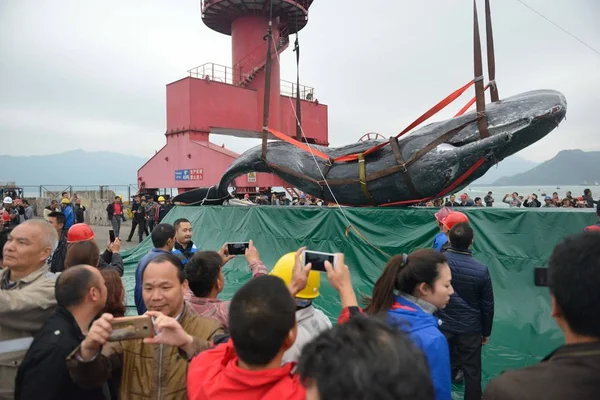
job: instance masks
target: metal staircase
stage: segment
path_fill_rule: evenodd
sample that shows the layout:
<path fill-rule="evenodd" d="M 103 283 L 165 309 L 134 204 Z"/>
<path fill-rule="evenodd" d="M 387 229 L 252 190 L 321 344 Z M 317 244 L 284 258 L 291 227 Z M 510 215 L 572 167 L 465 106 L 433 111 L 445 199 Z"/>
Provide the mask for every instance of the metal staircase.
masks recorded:
<path fill-rule="evenodd" d="M 239 68 L 241 76 L 241 81 L 237 84 L 242 87 L 245 87 L 253 81 L 257 74 L 263 70 L 266 66 L 266 55 L 265 58 L 260 64 L 253 68 L 250 72 L 246 73 L 240 68 L 236 65 L 233 69 L 237 71 Z M 274 58 L 288 47 L 290 42 L 288 24 L 282 24 L 279 28 L 279 38 L 276 46 L 277 54 L 272 54 L 271 58 Z"/>

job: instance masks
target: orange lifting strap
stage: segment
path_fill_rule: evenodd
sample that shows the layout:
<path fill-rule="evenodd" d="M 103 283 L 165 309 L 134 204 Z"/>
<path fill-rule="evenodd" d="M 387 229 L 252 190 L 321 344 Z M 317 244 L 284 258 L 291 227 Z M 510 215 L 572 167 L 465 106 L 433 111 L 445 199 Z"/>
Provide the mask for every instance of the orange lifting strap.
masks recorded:
<path fill-rule="evenodd" d="M 472 80 L 449 95 L 437 104 L 414 121 L 412 123 L 396 136 L 396 139 L 402 136 L 446 107 L 459 97 L 476 82 Z M 350 154 L 335 159 L 336 162 L 343 162 L 354 161 L 358 159 L 358 154 Z M 378 150 L 389 144 L 389 142 L 384 142 L 367 150 L 363 153 L 365 156 Z"/>
<path fill-rule="evenodd" d="M 315 156 L 327 161 L 333 160 L 332 158 L 326 154 L 308 146 L 307 144 L 299 141 L 291 137 L 286 135 L 283 133 L 267 127 L 266 131 L 270 133 L 277 138 L 281 140 L 291 144 L 307 152 L 311 153 Z"/>

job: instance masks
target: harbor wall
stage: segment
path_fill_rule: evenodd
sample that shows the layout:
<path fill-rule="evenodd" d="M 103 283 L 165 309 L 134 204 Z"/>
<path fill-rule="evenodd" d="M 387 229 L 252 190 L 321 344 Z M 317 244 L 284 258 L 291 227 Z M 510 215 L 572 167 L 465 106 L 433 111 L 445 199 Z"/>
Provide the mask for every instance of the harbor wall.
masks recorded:
<path fill-rule="evenodd" d="M 111 224 L 107 219 L 106 207 L 112 202 L 115 196 L 113 191 L 107 196 L 106 192 L 102 196 L 106 197 L 102 199 L 100 193 L 95 191 L 89 192 L 78 192 L 78 196 L 80 197 L 82 206 L 85 206 L 86 210 L 84 214 L 85 222 L 94 225 L 107 226 Z M 60 202 L 60 193 L 57 197 L 53 196 L 49 197 L 35 198 L 26 198 L 34 208 L 35 215 L 41 217 L 43 216 L 43 209 L 50 204 L 52 200 L 56 200 Z"/>

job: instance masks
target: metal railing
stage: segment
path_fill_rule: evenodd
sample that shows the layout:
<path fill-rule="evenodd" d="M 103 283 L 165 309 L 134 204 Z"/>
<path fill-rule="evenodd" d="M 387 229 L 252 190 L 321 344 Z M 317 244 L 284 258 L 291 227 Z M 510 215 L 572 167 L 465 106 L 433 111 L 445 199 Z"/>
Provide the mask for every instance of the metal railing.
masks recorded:
<path fill-rule="evenodd" d="M 76 194 L 80 197 L 84 198 L 109 199 L 113 196 L 120 195 L 126 200 L 131 199 L 132 196 L 138 193 L 138 185 L 133 184 L 127 185 L 16 185 L 23 190 L 23 197 L 28 198 L 39 198 L 60 199 L 63 192 L 67 192 L 72 197 Z"/>
<path fill-rule="evenodd" d="M 280 89 L 281 95 L 287 96 L 295 98 L 299 90 L 301 100 L 302 99 L 308 101 L 312 101 L 315 99 L 314 92 L 314 88 L 303 85 L 298 86 L 297 84 L 289 81 L 281 80 Z"/>
<path fill-rule="evenodd" d="M 212 63 L 207 63 L 188 70 L 189 76 L 198 79 L 206 79 L 233 85 L 235 85 L 242 81 L 245 76 L 241 69 L 228 67 L 223 65 Z M 280 91 L 281 95 L 287 96 L 295 98 L 298 90 L 299 90 L 301 99 L 308 101 L 315 101 L 315 88 L 303 85 L 298 86 L 294 83 L 289 81 L 281 80 L 280 83 Z"/>
<path fill-rule="evenodd" d="M 241 69 L 236 69 L 223 65 L 212 63 L 206 63 L 188 70 L 189 76 L 198 79 L 207 79 L 233 85 L 241 80 L 242 73 Z"/>
<path fill-rule="evenodd" d="M 308 9 L 313 1 L 314 0 L 291 0 L 291 2 L 295 3 L 301 6 L 305 9 Z M 221 2 L 222 0 L 201 0 L 201 10 L 204 10 L 206 6 L 207 6 Z"/>

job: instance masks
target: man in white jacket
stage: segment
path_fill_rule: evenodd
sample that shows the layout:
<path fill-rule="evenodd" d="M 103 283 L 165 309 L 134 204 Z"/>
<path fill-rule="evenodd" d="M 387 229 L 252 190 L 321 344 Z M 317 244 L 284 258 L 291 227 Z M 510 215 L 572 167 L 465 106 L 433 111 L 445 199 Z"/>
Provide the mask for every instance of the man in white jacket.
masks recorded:
<path fill-rule="evenodd" d="M 317 271 L 310 271 L 306 287 L 296 295 L 296 310 L 297 336 L 294 345 L 284 353 L 282 363 L 293 362 L 297 362 L 300 356 L 303 347 L 314 338 L 324 331 L 330 329 L 332 325 L 328 317 L 320 310 L 315 308 L 311 302 L 319 296 L 320 282 L 320 273 Z M 296 261 L 295 256 L 296 253 L 292 252 L 281 257 L 269 275 L 280 277 L 287 284 L 291 282 L 293 268 Z"/>

